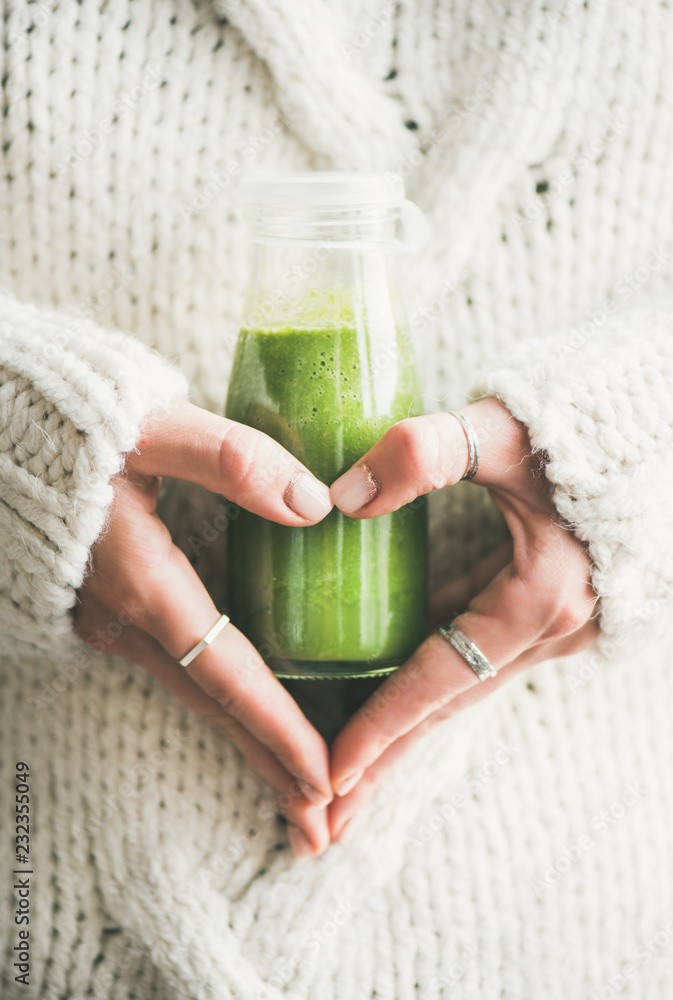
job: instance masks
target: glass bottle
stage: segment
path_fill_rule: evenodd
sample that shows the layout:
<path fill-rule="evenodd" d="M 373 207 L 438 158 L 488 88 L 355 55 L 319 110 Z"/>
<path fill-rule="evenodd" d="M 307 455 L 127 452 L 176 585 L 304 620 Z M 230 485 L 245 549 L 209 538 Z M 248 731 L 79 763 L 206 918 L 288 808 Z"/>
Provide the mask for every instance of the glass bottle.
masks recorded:
<path fill-rule="evenodd" d="M 397 257 L 421 212 L 404 199 L 403 180 L 393 175 L 318 172 L 252 179 L 242 184 L 242 199 L 252 241 L 249 282 L 227 396 L 225 416 L 271 435 L 328 486 L 345 472 L 397 421 L 422 412 L 417 373 L 396 277 Z M 276 675 L 285 677 L 328 678 L 386 674 L 401 666 L 425 636 L 427 604 L 427 521 L 424 497 L 396 512 L 369 520 L 343 516 L 336 508 L 318 525 L 294 528 L 273 523 L 243 510 L 230 522 L 228 563 L 233 623 L 253 642 Z"/>

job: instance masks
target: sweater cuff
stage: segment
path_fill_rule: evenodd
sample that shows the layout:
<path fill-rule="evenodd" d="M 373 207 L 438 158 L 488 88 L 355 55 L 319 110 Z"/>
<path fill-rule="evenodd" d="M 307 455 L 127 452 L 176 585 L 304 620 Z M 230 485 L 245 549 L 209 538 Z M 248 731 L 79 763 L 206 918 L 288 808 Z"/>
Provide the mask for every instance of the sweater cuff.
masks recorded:
<path fill-rule="evenodd" d="M 169 362 L 130 334 L 104 330 L 75 313 L 43 310 L 0 293 L 0 631 L 19 644 L 47 650 L 56 637 L 72 633 L 72 620 L 69 614 L 85 575 L 91 546 L 102 531 L 113 494 L 111 478 L 123 468 L 124 454 L 133 448 L 145 418 L 158 407 L 187 394 L 187 379 Z"/>
<path fill-rule="evenodd" d="M 615 318 L 590 338 L 577 336 L 577 330 L 530 346 L 507 365 L 493 371 L 477 394 L 497 397 L 515 417 L 527 426 L 533 449 L 546 453 L 546 474 L 553 487 L 552 499 L 561 517 L 587 546 L 592 563 L 592 582 L 600 600 L 600 623 L 603 634 L 623 642 L 645 624 L 648 628 L 673 595 L 673 520 L 670 513 L 673 490 L 673 309 L 647 309 Z"/>

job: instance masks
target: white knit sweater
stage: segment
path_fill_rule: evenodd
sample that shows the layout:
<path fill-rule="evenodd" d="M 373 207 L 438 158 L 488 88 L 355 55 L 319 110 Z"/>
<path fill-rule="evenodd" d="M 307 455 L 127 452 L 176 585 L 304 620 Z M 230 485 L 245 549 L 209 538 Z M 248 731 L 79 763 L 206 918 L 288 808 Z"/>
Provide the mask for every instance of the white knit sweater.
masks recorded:
<path fill-rule="evenodd" d="M 1 996 L 7 998 L 382 1000 L 554 1000 L 665 999 L 673 992 L 673 757 L 670 601 L 673 590 L 673 73 L 673 22 L 669 4 L 653 0 L 455 1 L 281 0 L 4 0 L 0 56 L 0 632 Z M 499 395 L 546 453 L 558 512 L 588 545 L 601 602 L 602 645 L 588 654 L 539 666 L 436 732 L 397 767 L 357 822 L 355 839 L 316 860 L 293 861 L 270 791 L 227 742 L 131 662 L 93 653 L 72 634 L 70 612 L 111 498 L 110 482 L 149 412 L 180 394 L 221 413 L 245 279 L 243 233 L 233 197 L 241 175 L 259 169 L 372 169 L 399 172 L 431 221 L 431 242 L 405 269 L 404 284 L 429 408 L 452 408 L 478 387 Z M 483 490 L 465 483 L 433 499 L 433 580 L 459 573 L 491 546 L 503 528 Z M 16 761 L 29 762 L 31 791 L 30 988 L 15 982 L 14 808 Z M 179 545 L 203 534 L 219 500 L 191 486 L 169 484 L 160 510 Z M 345 712 L 345 687 L 308 686 L 325 731 L 334 732 Z M 218 543 L 205 546 L 196 567 L 217 602 L 223 575 Z"/>

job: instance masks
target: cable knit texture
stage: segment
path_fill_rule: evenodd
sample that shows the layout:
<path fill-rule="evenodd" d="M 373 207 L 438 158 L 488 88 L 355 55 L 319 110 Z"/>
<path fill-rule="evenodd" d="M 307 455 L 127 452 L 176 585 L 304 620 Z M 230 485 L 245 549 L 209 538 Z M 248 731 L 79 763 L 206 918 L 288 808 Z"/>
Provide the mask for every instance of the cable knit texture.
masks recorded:
<path fill-rule="evenodd" d="M 666 2 L 437 0 L 112 0 L 5 0 L 0 25 L 0 565 L 0 814 L 13 816 L 15 761 L 29 761 L 31 791 L 31 986 L 14 980 L 13 833 L 2 838 L 0 995 L 51 1000 L 410 1000 L 669 999 L 673 985 L 673 753 L 670 601 L 673 588 L 673 279 L 673 74 L 673 17 Z M 247 275 L 236 189 L 250 171 L 325 168 L 397 171 L 430 221 L 425 250 L 406 259 L 402 278 L 428 409 L 453 409 L 481 392 L 496 394 L 528 425 L 534 446 L 544 452 L 559 518 L 588 545 L 601 604 L 602 646 L 580 656 L 540 665 L 439 729 L 401 761 L 353 825 L 354 837 L 317 860 L 293 861 L 276 800 L 231 745 L 132 662 L 91 651 L 68 630 L 68 614 L 111 500 L 111 483 L 148 412 L 179 395 L 221 414 Z M 503 533 L 502 519 L 481 488 L 463 483 L 431 498 L 432 580 L 435 585 L 468 569 Z M 190 484 L 165 481 L 158 511 L 219 605 L 222 601 L 222 537 L 193 552 L 217 511 L 218 498 Z M 332 735 L 349 712 L 350 688 L 327 683 L 295 687 L 307 713 Z"/>
<path fill-rule="evenodd" d="M 588 546 L 593 565 L 593 584 L 601 599 L 602 634 L 624 641 L 638 618 L 646 614 L 649 601 L 667 604 L 673 594 L 673 507 L 673 307 L 632 310 L 596 329 L 572 331 L 565 339 L 546 341 L 543 356 L 539 346 L 520 352 L 512 364 L 490 374 L 485 391 L 497 395 L 514 415 L 527 424 L 533 446 L 547 452 L 546 475 L 554 485 L 553 498 L 559 513 Z"/>
<path fill-rule="evenodd" d="M 6 294 L 0 297 L 0 530 L 3 542 L 0 558 L 0 629 L 7 640 L 27 644 L 49 651 L 55 639 L 71 632 L 72 622 L 67 612 L 75 603 L 75 590 L 82 585 L 90 547 L 101 532 L 112 495 L 111 477 L 122 468 L 123 454 L 135 446 L 142 419 L 158 406 L 188 392 L 185 377 L 135 338 L 114 331 L 104 332 L 88 319 L 22 304 Z"/>

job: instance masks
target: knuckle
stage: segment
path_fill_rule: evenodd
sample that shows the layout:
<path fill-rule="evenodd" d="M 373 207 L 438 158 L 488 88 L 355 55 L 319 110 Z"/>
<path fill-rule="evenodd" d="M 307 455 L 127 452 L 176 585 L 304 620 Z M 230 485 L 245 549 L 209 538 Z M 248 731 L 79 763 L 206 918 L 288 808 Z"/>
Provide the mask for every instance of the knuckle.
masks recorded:
<path fill-rule="evenodd" d="M 382 716 L 377 720 L 376 727 L 371 733 L 368 738 L 367 757 L 370 764 L 383 754 L 400 736 L 399 725 L 395 725 L 393 721 L 388 721 L 386 717 Z"/>
<path fill-rule="evenodd" d="M 275 801 L 275 805 L 278 812 L 289 823 L 303 828 L 303 824 L 306 823 L 308 810 L 302 807 L 301 803 L 296 803 L 292 801 L 292 792 L 280 791 L 276 796 Z"/>
<path fill-rule="evenodd" d="M 230 500 L 244 506 L 258 490 L 258 469 L 265 469 L 262 453 L 263 437 L 251 428 L 238 424 L 224 433 L 219 450 L 220 473 L 224 482 L 229 484 Z M 268 471 L 268 461 L 266 465 Z"/>
<path fill-rule="evenodd" d="M 210 712 L 204 712 L 201 717 L 210 725 L 217 729 L 231 742 L 237 745 L 238 729 L 236 722 L 226 711 L 218 706 Z"/>
<path fill-rule="evenodd" d="M 127 586 L 123 591 L 119 589 L 115 595 L 114 607 L 127 608 L 131 609 L 132 624 L 141 630 L 153 634 L 150 628 L 157 623 L 152 616 L 151 590 L 145 578 L 139 576 L 138 581 Z"/>
<path fill-rule="evenodd" d="M 454 717 L 460 711 L 451 700 L 437 707 L 419 726 L 419 735 L 425 736 L 431 733 L 445 722 Z"/>
<path fill-rule="evenodd" d="M 588 618 L 588 607 L 577 601 L 563 601 L 554 611 L 551 622 L 548 628 L 546 638 L 559 638 L 571 635 L 576 632 L 584 625 Z"/>
<path fill-rule="evenodd" d="M 172 627 L 174 615 L 171 611 L 171 601 L 168 588 L 170 581 L 182 579 L 185 555 L 171 543 L 162 551 L 152 552 L 148 557 L 144 557 L 142 566 L 135 575 L 125 580 L 126 588 L 123 598 L 134 602 L 137 610 L 136 622 L 142 629 L 158 639 L 165 638 L 167 629 Z"/>
<path fill-rule="evenodd" d="M 137 614 L 136 623 L 141 630 L 160 641 L 161 641 L 163 619 L 160 611 L 154 603 L 147 599 Z"/>
<path fill-rule="evenodd" d="M 595 607 L 596 596 L 589 582 L 589 567 L 582 551 L 573 539 L 571 546 L 565 532 L 554 531 L 538 539 L 538 551 L 531 560 L 526 572 L 521 575 L 524 587 L 532 605 L 539 609 L 539 619 L 543 625 L 541 632 L 542 638 L 560 638 L 571 635 L 580 629 L 590 617 Z"/>
<path fill-rule="evenodd" d="M 272 735 L 269 739 L 265 739 L 265 744 L 268 748 L 287 770 L 291 773 L 296 770 L 296 751 L 287 741 L 288 738 L 286 734 L 281 733 Z"/>
<path fill-rule="evenodd" d="M 306 800 L 299 782 L 295 778 L 283 788 L 276 788 L 276 805 L 279 811 L 285 816 L 288 821 L 302 825 L 315 807 Z"/>
<path fill-rule="evenodd" d="M 219 674 L 215 674 L 206 678 L 199 678 L 198 683 L 207 696 L 217 703 L 223 714 L 224 718 L 231 720 L 237 719 L 241 716 L 243 707 L 241 696 L 231 686 L 226 678 Z"/>
<path fill-rule="evenodd" d="M 392 449 L 394 461 L 401 476 L 405 479 L 411 479 L 419 490 L 427 491 L 434 485 L 430 478 L 437 469 L 439 454 L 439 439 L 435 426 L 423 417 L 410 417 L 399 422 L 387 431 L 388 442 Z"/>

